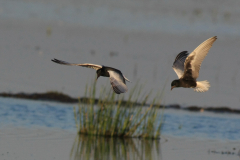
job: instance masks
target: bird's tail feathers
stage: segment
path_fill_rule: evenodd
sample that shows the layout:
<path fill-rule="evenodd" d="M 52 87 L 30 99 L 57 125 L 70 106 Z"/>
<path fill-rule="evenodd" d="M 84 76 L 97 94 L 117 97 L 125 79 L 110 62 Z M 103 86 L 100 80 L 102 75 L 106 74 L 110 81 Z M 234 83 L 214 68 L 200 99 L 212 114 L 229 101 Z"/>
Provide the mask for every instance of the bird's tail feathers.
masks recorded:
<path fill-rule="evenodd" d="M 210 83 L 206 80 L 204 81 L 197 81 L 197 85 L 195 89 L 194 90 L 194 91 L 199 92 L 204 92 L 208 91 L 210 87 Z"/>

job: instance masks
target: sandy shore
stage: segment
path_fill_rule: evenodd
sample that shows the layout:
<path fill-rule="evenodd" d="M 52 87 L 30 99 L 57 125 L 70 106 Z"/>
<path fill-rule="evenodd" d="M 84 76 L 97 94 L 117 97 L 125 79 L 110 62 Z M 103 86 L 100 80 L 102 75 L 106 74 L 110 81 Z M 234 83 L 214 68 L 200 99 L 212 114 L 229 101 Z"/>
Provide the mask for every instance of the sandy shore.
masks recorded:
<path fill-rule="evenodd" d="M 9 128 L 1 129 L 0 134 L 1 143 L 0 144 L 1 151 L 0 152 L 0 159 L 10 160 L 14 159 L 23 160 L 28 160 L 33 159 L 37 160 L 48 159 L 52 159 L 65 160 L 70 159 L 71 151 L 76 137 L 76 133 L 70 132 L 65 130 L 45 129 L 34 129 L 18 128 L 13 127 Z M 153 159 L 159 159 L 163 160 L 170 159 L 177 159 L 182 160 L 191 159 L 200 160 L 204 159 L 219 160 L 235 160 L 239 159 L 238 151 L 240 150 L 240 146 L 238 141 L 232 142 L 234 141 L 209 140 L 205 140 L 194 138 L 181 138 L 162 136 L 160 143 L 159 148 L 147 148 L 147 146 L 142 145 L 150 150 L 151 154 L 150 154 Z M 138 159 L 137 156 L 138 152 L 133 152 L 129 151 L 128 155 L 130 159 Z M 136 147 L 136 150 L 141 151 L 141 140 L 133 140 Z M 79 152 L 73 152 L 72 160 Z M 91 153 L 94 153 L 94 148 L 93 147 Z M 121 159 L 125 159 L 123 154 Z M 231 154 L 227 154 L 226 152 L 231 152 Z M 144 154 L 142 158 L 145 159 Z M 116 145 L 120 145 L 118 142 Z M 111 154 L 111 152 L 106 154 Z M 77 155 L 80 157 L 82 155 Z"/>

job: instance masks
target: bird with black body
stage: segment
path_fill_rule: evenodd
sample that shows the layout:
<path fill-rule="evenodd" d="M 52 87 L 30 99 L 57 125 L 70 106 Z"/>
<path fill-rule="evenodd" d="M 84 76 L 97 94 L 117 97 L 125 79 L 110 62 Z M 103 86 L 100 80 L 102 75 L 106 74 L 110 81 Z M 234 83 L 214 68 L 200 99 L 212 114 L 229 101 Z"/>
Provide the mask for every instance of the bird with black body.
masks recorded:
<path fill-rule="evenodd" d="M 215 36 L 206 40 L 202 43 L 190 54 L 189 55 L 188 51 L 183 51 L 177 55 L 173 64 L 173 69 L 176 73 L 179 79 L 172 81 L 171 86 L 171 90 L 174 88 L 179 87 L 190 88 L 194 88 L 194 91 L 200 92 L 204 92 L 209 90 L 210 84 L 207 80 L 203 81 L 197 81 L 196 79 L 198 78 L 199 74 L 200 67 L 203 60 L 206 56 L 215 41 L 216 41 L 217 37 Z"/>
<path fill-rule="evenodd" d="M 105 77 L 109 77 L 110 78 L 110 82 L 113 89 L 116 94 L 124 93 L 128 90 L 126 85 L 126 81 L 130 82 L 122 73 L 120 70 L 114 68 L 101 65 L 87 63 L 81 64 L 71 63 L 56 59 L 52 59 L 53 62 L 64 65 L 79 66 L 95 69 L 97 74 L 97 78 L 96 80 L 101 76 Z"/>

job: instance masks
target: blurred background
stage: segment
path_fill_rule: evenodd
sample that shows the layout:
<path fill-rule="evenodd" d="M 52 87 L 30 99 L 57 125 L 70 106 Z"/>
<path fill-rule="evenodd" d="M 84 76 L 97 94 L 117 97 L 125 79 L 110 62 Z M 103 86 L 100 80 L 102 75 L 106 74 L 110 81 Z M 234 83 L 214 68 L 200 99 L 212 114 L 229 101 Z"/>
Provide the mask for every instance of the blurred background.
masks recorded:
<path fill-rule="evenodd" d="M 230 0 L 226 1 L 220 0 L 131 0 L 55 0 L 0 0 L 0 66 L 1 70 L 0 87 L 0 92 L 24 92 L 31 93 L 36 92 L 59 91 L 74 97 L 83 97 L 86 84 L 90 85 L 95 78 L 95 70 L 79 67 L 62 66 L 52 62 L 51 59 L 55 58 L 75 63 L 94 63 L 118 68 L 133 83 L 127 83 L 129 90 L 138 82 L 145 85 L 143 93 L 153 90 L 153 98 L 158 91 L 164 91 L 163 104 L 178 104 L 182 106 L 188 106 L 193 105 L 207 107 L 220 107 L 225 106 L 239 109 L 240 97 L 240 55 L 239 51 L 240 39 L 240 0 Z M 172 68 L 172 64 L 177 54 L 185 50 L 192 52 L 200 43 L 213 36 L 219 36 L 205 60 L 203 61 L 198 80 L 208 80 L 211 85 L 210 90 L 205 93 L 198 93 L 190 89 L 179 88 L 170 91 L 170 84 L 177 76 Z M 102 85 L 109 85 L 109 78 L 100 77 L 97 83 L 97 94 L 99 94 Z"/>

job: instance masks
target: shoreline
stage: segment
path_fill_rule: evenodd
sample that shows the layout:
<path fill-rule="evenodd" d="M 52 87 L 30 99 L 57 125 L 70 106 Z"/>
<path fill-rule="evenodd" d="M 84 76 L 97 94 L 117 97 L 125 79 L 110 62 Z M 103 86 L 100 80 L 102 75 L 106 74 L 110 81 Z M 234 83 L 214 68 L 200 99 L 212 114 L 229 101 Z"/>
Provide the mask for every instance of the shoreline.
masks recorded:
<path fill-rule="evenodd" d="M 34 100 L 57 102 L 64 103 L 72 103 L 72 104 L 81 102 L 82 103 L 88 103 L 90 102 L 90 98 L 86 97 L 80 97 L 78 98 L 72 97 L 69 95 L 56 91 L 47 91 L 49 92 L 37 93 L 29 93 L 21 92 L 17 93 L 3 92 L 0 93 L 0 97 L 9 98 L 25 99 Z M 159 109 L 160 108 L 168 109 L 183 110 L 194 112 L 203 112 L 205 111 L 217 113 L 229 113 L 240 114 L 240 109 L 234 109 L 226 106 L 212 107 L 211 106 L 207 107 L 195 106 L 191 106 L 183 107 L 178 104 L 170 104 L 168 105 L 160 105 Z M 148 106 L 150 106 L 151 105 L 147 103 L 143 104 L 139 103 L 135 103 L 134 105 L 141 105 L 145 107 Z M 127 101 L 123 101 L 121 105 L 126 106 L 128 102 Z M 95 98 L 95 102 L 93 103 L 97 104 L 99 100 L 98 98 Z M 130 102 L 133 103 L 135 102 Z"/>

